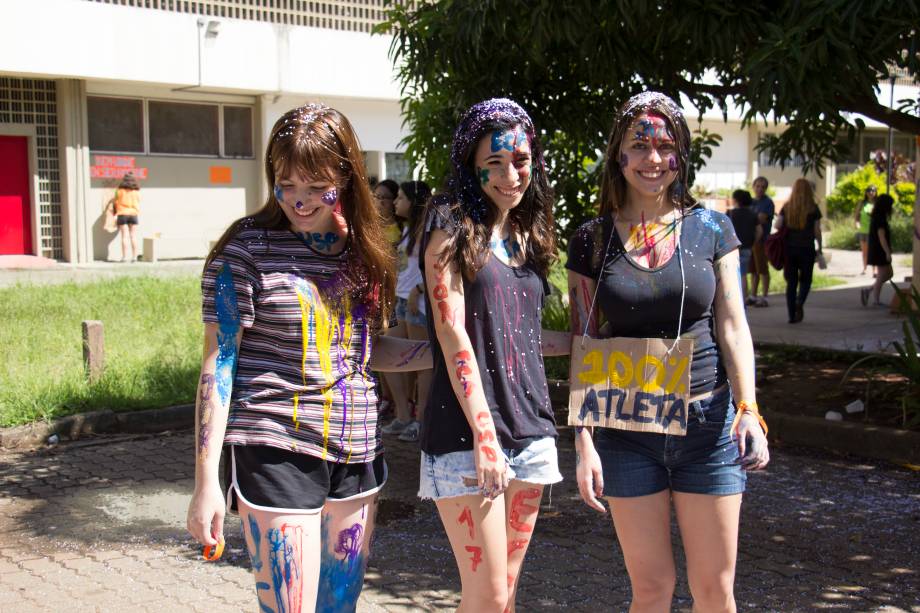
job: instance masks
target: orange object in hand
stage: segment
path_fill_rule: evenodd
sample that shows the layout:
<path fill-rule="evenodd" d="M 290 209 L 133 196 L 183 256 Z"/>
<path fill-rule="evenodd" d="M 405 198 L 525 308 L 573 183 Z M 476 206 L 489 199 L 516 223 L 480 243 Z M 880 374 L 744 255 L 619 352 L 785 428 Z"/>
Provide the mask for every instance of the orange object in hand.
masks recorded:
<path fill-rule="evenodd" d="M 221 538 L 216 546 L 208 545 L 204 547 L 203 554 L 204 561 L 217 561 L 221 556 L 224 550 L 225 543 L 223 539 Z"/>

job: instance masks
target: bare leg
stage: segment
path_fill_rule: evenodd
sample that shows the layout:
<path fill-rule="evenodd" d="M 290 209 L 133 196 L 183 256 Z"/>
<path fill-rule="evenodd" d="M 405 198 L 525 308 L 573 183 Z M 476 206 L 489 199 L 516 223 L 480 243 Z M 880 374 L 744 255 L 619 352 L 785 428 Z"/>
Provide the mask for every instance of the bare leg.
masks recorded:
<path fill-rule="evenodd" d="M 673 496 L 676 513 L 687 560 L 688 581 L 693 600 L 693 612 L 698 613 L 734 613 L 736 609 L 733 591 L 737 551 L 741 495 L 718 496 L 675 492 Z"/>
<path fill-rule="evenodd" d="M 424 411 L 428 398 L 429 391 L 432 372 L 429 368 L 415 372 L 417 382 L 416 397 L 417 420 L 421 422 L 423 417 Z M 426 328 L 409 324 L 408 327 L 408 338 L 415 340 L 428 340 L 428 336 Z"/>
<path fill-rule="evenodd" d="M 759 276 L 755 268 L 755 272 L 751 273 L 751 294 L 755 299 L 757 296 L 759 285 Z"/>
<path fill-rule="evenodd" d="M 770 276 L 769 271 L 765 274 L 761 275 L 762 281 L 763 292 L 762 294 L 763 298 L 766 298 L 769 292 L 770 280 Z"/>
<path fill-rule="evenodd" d="M 139 250 L 138 248 L 137 229 L 137 224 L 128 224 L 130 238 L 132 253 L 132 261 L 137 259 Z"/>
<path fill-rule="evenodd" d="M 239 509 L 243 525 L 247 548 L 251 560 L 260 612 L 287 613 L 314 612 L 320 570 L 321 516 L 319 512 L 308 514 L 286 514 L 256 509 L 239 500 Z"/>
<path fill-rule="evenodd" d="M 868 258 L 868 240 L 859 240 L 861 253 L 862 256 L 863 268 L 862 272 L 865 273 L 868 266 L 867 260 Z"/>
<path fill-rule="evenodd" d="M 632 600 L 629 613 L 669 613 L 676 579 L 676 574 L 671 543 L 670 520 L 670 492 L 666 490 L 652 495 L 628 498 L 608 498 L 617 537 L 621 545 L 632 588 Z"/>
<path fill-rule="evenodd" d="M 505 522 L 505 494 L 490 502 L 478 494 L 437 500 L 436 504 L 456 559 L 461 578 L 462 592 L 458 613 L 502 613 L 507 605 L 508 591 L 507 536 Z"/>
<path fill-rule="evenodd" d="M 893 276 L 893 269 L 891 264 L 877 267 L 877 275 L 872 289 L 873 301 L 876 305 L 880 303 L 880 295 L 883 287 Z"/>
<path fill-rule="evenodd" d="M 375 523 L 377 493 L 345 501 L 328 500 L 322 513 L 322 552 L 318 594 L 315 609 L 316 613 L 354 612 L 362 589 Z"/>
<path fill-rule="evenodd" d="M 410 421 L 412 417 L 409 408 L 409 390 L 406 373 L 396 372 L 386 372 L 383 376 L 387 382 L 392 395 L 392 399 L 395 404 L 395 411 L 396 417 L 399 421 L 404 422 Z M 397 326 L 389 329 L 387 335 L 399 338 L 407 338 L 406 322 L 400 321 Z"/>
<path fill-rule="evenodd" d="M 741 277 L 742 292 L 744 301 L 746 302 L 749 295 L 749 291 L 747 275 L 744 273 Z"/>
<path fill-rule="evenodd" d="M 508 584 L 509 594 L 505 613 L 514 613 L 517 588 L 524 559 L 532 537 L 536 522 L 544 486 L 513 480 L 504 494 L 506 502 L 506 525 L 508 558 L 507 563 Z"/>
<path fill-rule="evenodd" d="M 129 224 L 123 224 L 118 227 L 121 243 L 121 251 L 122 255 L 121 260 L 126 262 L 128 257 L 129 241 Z"/>

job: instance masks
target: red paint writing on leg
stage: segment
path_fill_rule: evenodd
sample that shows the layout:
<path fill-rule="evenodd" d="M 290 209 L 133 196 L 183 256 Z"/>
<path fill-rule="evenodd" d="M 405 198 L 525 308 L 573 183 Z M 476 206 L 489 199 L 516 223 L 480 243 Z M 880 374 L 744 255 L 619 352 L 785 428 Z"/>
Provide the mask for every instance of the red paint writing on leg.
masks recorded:
<path fill-rule="evenodd" d="M 529 539 L 512 539 L 508 544 L 508 548 L 507 555 L 510 556 L 514 552 L 518 550 L 524 550 L 527 546 L 529 542 Z"/>
<path fill-rule="evenodd" d="M 495 451 L 492 447 L 488 446 L 482 446 L 481 450 L 489 462 L 493 462 L 493 463 L 497 461 L 497 455 Z"/>
<path fill-rule="evenodd" d="M 520 515 L 527 515 L 536 513 L 539 509 L 535 506 L 527 503 L 527 500 L 541 497 L 541 490 L 534 488 L 530 488 L 517 492 L 513 497 L 510 514 L 509 521 L 512 528 L 519 532 L 532 532 L 532 526 L 523 522 Z"/>
<path fill-rule="evenodd" d="M 472 554 L 471 561 L 472 571 L 476 573 L 478 565 L 482 562 L 481 547 L 475 546 L 465 546 L 466 551 Z"/>
<path fill-rule="evenodd" d="M 470 539 L 473 540 L 475 539 L 475 530 L 472 515 L 469 507 L 465 507 L 464 510 L 459 517 L 457 521 L 461 524 L 467 524 L 469 531 Z"/>
<path fill-rule="evenodd" d="M 479 442 L 495 442 L 495 436 L 491 430 L 487 430 L 479 434 Z"/>

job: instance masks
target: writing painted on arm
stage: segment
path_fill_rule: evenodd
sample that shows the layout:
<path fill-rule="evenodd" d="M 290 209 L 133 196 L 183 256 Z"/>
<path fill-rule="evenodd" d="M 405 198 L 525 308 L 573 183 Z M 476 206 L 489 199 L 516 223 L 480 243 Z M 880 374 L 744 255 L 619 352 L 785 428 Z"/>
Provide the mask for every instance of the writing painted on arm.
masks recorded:
<path fill-rule="evenodd" d="M 675 435 L 686 435 L 687 415 L 690 393 L 690 367 L 693 351 L 693 339 L 682 339 L 675 344 L 671 339 L 644 339 L 624 338 L 594 339 L 577 336 L 573 340 L 570 380 L 569 426 L 594 426 L 636 431 L 664 433 Z"/>

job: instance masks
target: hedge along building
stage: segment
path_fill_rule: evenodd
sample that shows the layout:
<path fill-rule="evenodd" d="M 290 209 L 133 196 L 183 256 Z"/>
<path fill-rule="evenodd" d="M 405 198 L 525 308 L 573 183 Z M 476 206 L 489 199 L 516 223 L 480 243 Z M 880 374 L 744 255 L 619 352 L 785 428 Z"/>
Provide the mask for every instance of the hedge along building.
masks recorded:
<path fill-rule="evenodd" d="M 263 170 L 264 143 L 275 120 L 287 110 L 308 101 L 321 101 L 346 113 L 357 130 L 372 177 L 406 179 L 409 172 L 400 152 L 401 128 L 399 92 L 387 54 L 390 38 L 369 34 L 374 24 L 382 20 L 382 0 L 331 0 L 323 3 L 287 0 L 3 0 L 0 35 L 0 254 L 34 254 L 74 263 L 117 258 L 117 237 L 102 230 L 102 211 L 121 175 L 130 168 L 141 180 L 141 237 L 155 237 L 158 257 L 201 257 L 232 220 L 258 209 L 268 192 Z"/>

